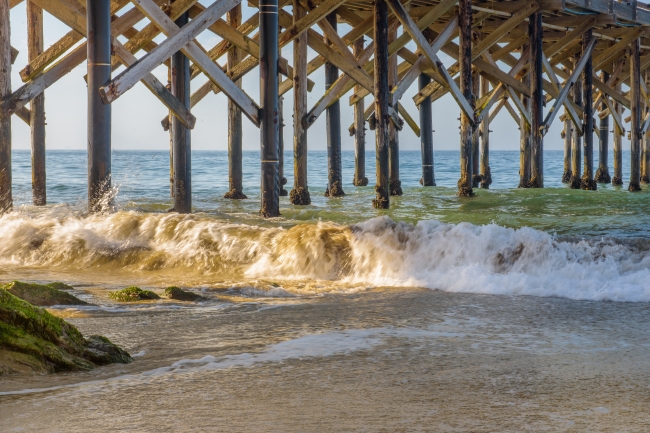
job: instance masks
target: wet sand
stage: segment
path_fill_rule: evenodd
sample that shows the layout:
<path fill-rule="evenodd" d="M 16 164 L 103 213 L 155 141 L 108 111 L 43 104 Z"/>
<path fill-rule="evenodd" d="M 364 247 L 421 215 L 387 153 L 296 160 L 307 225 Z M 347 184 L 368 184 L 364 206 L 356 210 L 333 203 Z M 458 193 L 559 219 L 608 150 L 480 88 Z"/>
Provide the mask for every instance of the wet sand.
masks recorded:
<path fill-rule="evenodd" d="M 474 432 L 563 431 L 650 431 L 650 305 L 643 303 L 586 302 L 554 298 L 457 294 L 425 290 L 382 290 L 363 293 L 284 300 L 250 298 L 248 302 L 217 302 L 174 309 L 140 309 L 128 312 L 91 312 L 88 317 L 69 319 L 85 333 L 102 333 L 137 356 L 134 364 L 104 367 L 91 372 L 0 379 L 0 417 L 3 431 L 51 432 L 158 431 L 162 432 L 235 431 L 470 431 Z M 54 389 L 18 394 L 26 389 L 50 388 Z"/>

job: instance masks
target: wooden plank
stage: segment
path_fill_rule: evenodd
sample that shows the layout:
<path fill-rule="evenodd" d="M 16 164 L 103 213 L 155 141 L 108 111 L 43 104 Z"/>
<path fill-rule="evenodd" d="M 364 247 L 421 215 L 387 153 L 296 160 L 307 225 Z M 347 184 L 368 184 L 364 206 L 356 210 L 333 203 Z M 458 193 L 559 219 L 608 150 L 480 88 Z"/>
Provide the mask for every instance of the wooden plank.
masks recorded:
<path fill-rule="evenodd" d="M 401 114 L 404 120 L 409 126 L 413 131 L 417 137 L 420 137 L 421 133 L 420 128 L 417 123 L 410 115 L 406 109 L 404 108 L 402 104 L 398 104 L 398 110 L 399 114 Z"/>
<path fill-rule="evenodd" d="M 563 37 L 548 47 L 544 50 L 546 55 L 551 58 L 564 49 L 575 43 L 576 39 L 579 39 L 583 33 L 595 25 L 596 21 L 595 17 L 588 17 L 587 19 L 582 19 L 580 24 L 570 31 Z"/>
<path fill-rule="evenodd" d="M 423 52 L 431 63 L 433 67 L 443 78 L 452 95 L 460 107 L 463 112 L 467 115 L 469 121 L 473 126 L 474 118 L 474 111 L 467 99 L 463 95 L 453 79 L 435 53 L 424 36 L 410 17 L 398 0 L 386 0 L 389 6 L 398 19 L 402 24 L 405 30 L 417 44 L 419 49 Z"/>
<path fill-rule="evenodd" d="M 630 43 L 646 32 L 645 28 L 641 27 L 641 28 L 632 29 L 629 33 L 618 42 L 605 50 L 594 59 L 594 70 L 599 70 L 603 65 L 612 63 L 621 51 L 627 49 Z"/>
<path fill-rule="evenodd" d="M 193 42 L 194 37 L 206 29 L 221 16 L 233 7 L 239 4 L 240 0 L 220 0 L 214 3 L 187 25 L 180 29 L 174 23 L 152 0 L 132 0 L 137 7 L 170 37 L 132 66 L 128 68 L 100 90 L 104 103 L 110 103 L 127 91 L 138 81 L 175 52 L 180 49 L 196 64 L 200 66 L 203 71 L 242 111 L 255 125 L 259 125 L 259 108 L 256 103 L 225 74 L 222 69 L 211 60 L 204 51 Z"/>

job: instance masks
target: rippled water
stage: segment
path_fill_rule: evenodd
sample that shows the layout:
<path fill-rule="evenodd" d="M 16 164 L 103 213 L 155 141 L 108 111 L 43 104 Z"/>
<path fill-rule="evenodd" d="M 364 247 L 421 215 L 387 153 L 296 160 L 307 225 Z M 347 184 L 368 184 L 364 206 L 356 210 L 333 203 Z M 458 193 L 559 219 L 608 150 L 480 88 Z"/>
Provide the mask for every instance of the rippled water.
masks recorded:
<path fill-rule="evenodd" d="M 309 154 L 311 205 L 297 208 L 281 197 L 281 218 L 266 220 L 259 217 L 259 154 L 244 153 L 244 190 L 249 200 L 227 200 L 227 156 L 225 152 L 193 153 L 193 215 L 170 214 L 167 152 L 113 152 L 113 165 L 118 211 L 109 215 L 87 215 L 85 152 L 48 152 L 48 207 L 31 207 L 29 152 L 14 151 L 15 211 L 0 217 L 0 280 L 64 281 L 75 285 L 75 294 L 95 305 L 86 308 L 55 307 L 51 311 L 74 322 L 84 333 L 102 333 L 138 356 L 134 364 L 104 367 L 91 372 L 26 378 L 0 377 L 0 415 L 4 431 L 332 431 L 502 431 L 541 430 L 640 431 L 649 422 L 646 407 L 650 397 L 648 318 L 650 295 L 650 197 L 647 189 L 636 194 L 604 184 L 595 192 L 570 190 L 561 183 L 562 152 L 545 153 L 546 189 L 518 190 L 518 152 L 492 152 L 493 186 L 471 198 L 456 198 L 458 152 L 436 152 L 436 188 L 420 188 L 420 152 L 401 152 L 403 197 L 392 197 L 389 211 L 372 210 L 373 187 L 352 187 L 353 154 L 344 152 L 344 198 L 325 198 L 326 153 Z M 135 284 L 160 292 L 171 284 L 201 293 L 206 299 L 198 304 L 163 300 L 124 305 L 108 299 L 107 291 Z M 374 154 L 367 154 L 367 176 L 373 178 Z"/>

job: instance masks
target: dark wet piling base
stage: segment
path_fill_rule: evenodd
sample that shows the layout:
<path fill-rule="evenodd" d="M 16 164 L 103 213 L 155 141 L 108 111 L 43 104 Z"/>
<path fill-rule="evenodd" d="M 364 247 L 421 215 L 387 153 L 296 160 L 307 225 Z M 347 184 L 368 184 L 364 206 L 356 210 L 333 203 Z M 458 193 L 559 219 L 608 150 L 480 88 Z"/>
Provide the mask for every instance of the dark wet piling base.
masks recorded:
<path fill-rule="evenodd" d="M 595 180 L 590 178 L 585 172 L 581 180 L 580 188 L 583 190 L 590 190 L 594 191 L 597 190 L 597 184 Z"/>
<path fill-rule="evenodd" d="M 612 180 L 608 170 L 608 167 L 600 165 L 595 175 L 595 179 L 594 180 L 598 183 L 610 183 Z"/>
<path fill-rule="evenodd" d="M 575 189 L 580 189 L 581 185 L 581 179 L 577 176 L 572 175 L 570 180 L 569 183 L 570 188 Z"/>
<path fill-rule="evenodd" d="M 458 189 L 457 196 L 462 197 L 469 197 L 474 196 L 474 193 L 472 188 L 467 186 L 464 181 L 463 179 L 459 179 L 458 184 L 457 182 Z"/>
<path fill-rule="evenodd" d="M 612 179 L 612 185 L 615 186 L 622 186 L 623 184 L 623 182 L 621 178 L 616 176 L 615 175 Z"/>
<path fill-rule="evenodd" d="M 324 195 L 326 197 L 340 197 L 345 195 L 345 194 L 342 188 L 341 182 L 337 181 L 333 182 L 333 183 L 331 188 L 328 187 Z"/>
<path fill-rule="evenodd" d="M 403 191 L 401 187 L 401 181 L 399 180 L 391 180 L 389 183 L 390 195 L 393 196 L 399 196 L 403 195 Z"/>
<path fill-rule="evenodd" d="M 291 190 L 289 198 L 291 204 L 296 205 L 307 205 L 311 204 L 310 194 L 307 190 L 301 187 L 298 187 Z"/>
<path fill-rule="evenodd" d="M 641 188 L 639 183 L 635 183 L 631 182 L 630 183 L 628 187 L 628 191 L 634 192 L 639 191 L 641 191 Z"/>
<path fill-rule="evenodd" d="M 367 177 L 363 177 L 359 179 L 353 180 L 353 185 L 356 186 L 367 186 L 369 181 Z"/>
<path fill-rule="evenodd" d="M 566 184 L 570 183 L 572 177 L 572 173 L 569 169 L 569 171 L 565 171 L 562 176 L 561 181 Z"/>
<path fill-rule="evenodd" d="M 225 194 L 223 198 L 232 199 L 247 199 L 247 196 L 242 192 L 236 189 L 233 189 Z"/>
<path fill-rule="evenodd" d="M 491 170 L 490 166 L 488 166 L 484 174 L 479 176 L 481 177 L 480 183 L 480 187 L 483 189 L 489 189 L 489 187 L 492 183 Z"/>

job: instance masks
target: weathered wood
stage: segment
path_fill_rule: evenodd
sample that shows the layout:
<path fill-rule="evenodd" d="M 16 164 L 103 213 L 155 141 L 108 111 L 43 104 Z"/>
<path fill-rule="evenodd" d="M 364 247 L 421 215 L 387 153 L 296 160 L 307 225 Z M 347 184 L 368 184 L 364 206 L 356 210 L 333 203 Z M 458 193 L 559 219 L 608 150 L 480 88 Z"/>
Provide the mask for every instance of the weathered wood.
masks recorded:
<path fill-rule="evenodd" d="M 459 55 L 460 89 L 464 101 L 471 101 L 473 97 L 472 92 L 472 34 L 471 27 L 472 17 L 471 0 L 460 0 L 458 11 L 459 33 Z M 472 157 L 472 119 L 474 115 L 473 106 L 469 113 L 463 110 L 460 117 L 460 178 L 458 182 L 458 196 L 473 196 L 472 183 L 472 170 L 473 166 Z"/>
<path fill-rule="evenodd" d="M 404 106 L 398 103 L 398 112 L 401 116 L 401 120 L 409 126 L 417 137 L 420 137 L 421 133 L 419 126 L 404 107 Z M 398 130 L 402 130 L 401 123 Z"/>
<path fill-rule="evenodd" d="M 46 204 L 46 176 L 45 153 L 45 107 L 44 94 L 42 93 L 31 101 L 30 108 L 31 149 L 32 165 L 32 196 L 33 204 L 37 206 L 42 206 Z M 31 1 L 27 1 L 26 6 L 28 39 L 27 37 L 28 53 L 28 61 L 32 61 L 42 53 L 44 48 L 43 35 L 43 10 Z"/>
<path fill-rule="evenodd" d="M 582 147 L 583 127 L 579 128 L 574 128 L 572 140 L 571 159 L 571 178 L 568 185 L 573 189 L 579 189 L 581 180 L 581 168 Z M 574 103 L 581 108 L 583 107 L 582 76 L 579 74 L 572 89 Z M 578 64 L 581 59 L 577 53 L 574 60 L 574 71 L 578 68 Z"/>
<path fill-rule="evenodd" d="M 352 130 L 352 135 L 354 135 L 354 148 L 355 156 L 353 184 L 356 186 L 365 186 L 369 183 L 365 173 L 365 129 L 364 106 L 364 100 L 362 98 L 354 104 L 354 122 Z M 353 52 L 360 62 L 364 63 L 368 60 L 363 58 L 368 51 L 374 51 L 374 46 L 372 42 L 368 50 L 364 49 L 364 38 L 359 38 L 354 43 L 353 48 Z M 361 90 L 361 86 L 357 86 L 356 90 Z"/>
<path fill-rule="evenodd" d="M 480 184 L 480 138 L 481 124 L 477 122 L 477 126 L 473 128 L 472 141 L 472 188 L 478 188 Z M 480 76 L 476 70 L 472 70 L 472 94 L 477 100 L 480 93 Z M 477 41 L 479 36 L 478 34 L 474 34 L 475 42 Z"/>
<path fill-rule="evenodd" d="M 630 29 L 624 37 L 619 41 L 617 43 L 606 49 L 593 60 L 593 69 L 596 70 L 600 69 L 604 65 L 611 64 L 613 60 L 615 60 L 618 55 L 628 47 L 631 42 L 637 39 L 646 32 L 645 28 L 640 27 L 635 29 Z"/>
<path fill-rule="evenodd" d="M 243 191 L 243 165 L 242 142 L 243 138 L 242 119 L 242 114 L 238 107 L 229 99 L 228 102 L 228 150 L 229 190 L 224 196 L 224 198 L 237 199 L 243 199 L 247 198 Z M 229 11 L 227 15 L 228 23 L 233 30 L 238 28 L 241 24 L 242 16 L 242 10 L 241 3 Z M 242 56 L 241 49 L 235 46 L 228 51 L 227 64 L 228 71 L 232 70 L 239 62 Z M 235 81 L 235 85 L 241 88 L 242 84 L 241 79 Z"/>
<path fill-rule="evenodd" d="M 591 62 L 591 55 L 596 43 L 596 39 L 590 39 L 589 43 L 586 47 L 581 57 L 569 78 L 566 82 L 548 113 L 542 124 L 542 133 L 546 134 L 550 128 L 550 127 L 560 108 L 565 102 L 573 85 L 574 85 L 585 68 L 585 66 Z M 580 134 L 582 134 L 582 125 L 579 126 Z M 584 34 L 590 34 L 590 29 L 589 31 Z"/>
<path fill-rule="evenodd" d="M 3 106 L 0 109 L 0 214 L 11 210 L 13 205 L 12 194 L 12 173 L 11 148 L 12 150 L 11 116 Z M 0 0 L 0 101 L 11 94 L 11 56 L 10 33 L 10 7 L 9 0 Z"/>
<path fill-rule="evenodd" d="M 640 94 L 640 39 L 636 39 L 631 43 L 630 64 L 630 79 L 631 125 L 631 139 L 630 144 L 631 156 L 630 179 L 628 189 L 630 191 L 640 191 L 640 148 L 642 138 L 640 132 L 642 104 Z"/>
<path fill-rule="evenodd" d="M 339 197 L 345 195 L 342 185 L 342 169 L 341 136 L 340 101 L 338 99 L 326 109 L 327 152 L 328 174 L 328 182 L 325 194 L 328 197 Z M 325 65 L 325 87 L 326 91 L 336 82 L 339 72 L 336 66 L 328 62 Z M 337 23 L 336 13 L 331 13 L 325 19 L 334 32 L 336 31 Z M 331 44 L 331 40 L 327 37 L 324 38 L 326 44 Z"/>
<path fill-rule="evenodd" d="M 308 154 L 307 129 L 303 123 L 307 110 L 307 35 L 303 33 L 293 40 L 293 69 L 294 73 L 293 80 L 294 99 L 293 114 L 293 138 L 294 160 L 294 185 L 290 193 L 290 202 L 295 205 L 309 205 L 311 201 L 308 189 L 307 174 L 307 158 Z M 305 16 L 305 8 L 300 4 L 300 0 L 293 0 L 293 19 L 295 23 Z"/>
<path fill-rule="evenodd" d="M 278 60 L 279 56 L 278 41 L 278 0 L 264 0 L 259 4 L 260 22 L 260 58 L 259 62 L 260 78 L 261 115 L 260 124 L 261 142 L 261 208 L 260 213 L 264 218 L 280 216 L 279 201 L 280 184 L 279 175 L 279 131 L 280 123 L 278 85 Z"/>
<path fill-rule="evenodd" d="M 396 122 L 390 122 L 388 126 L 389 167 L 389 193 L 393 196 L 400 196 L 403 194 L 399 172 L 399 131 Z M 389 90 L 392 90 L 397 84 L 399 79 L 398 74 L 397 56 L 390 56 L 388 62 L 388 82 Z M 394 22 L 389 25 L 388 34 L 388 40 L 389 44 L 395 40 L 397 36 L 397 31 L 398 23 Z M 398 110 L 399 102 L 397 98 L 390 97 L 389 105 L 396 113 Z"/>
<path fill-rule="evenodd" d="M 600 117 L 599 132 L 599 166 L 596 172 L 594 180 L 599 183 L 611 183 L 611 177 L 609 173 L 608 162 L 609 138 L 609 116 Z M 607 83 L 609 80 L 609 75 L 606 71 L 602 71 L 601 74 L 603 82 Z M 604 101 L 601 106 L 601 110 L 603 111 L 607 109 L 607 105 Z M 608 99 L 606 96 L 604 99 Z"/>
<path fill-rule="evenodd" d="M 519 170 L 520 180 L 518 188 L 530 188 L 531 170 L 531 128 L 530 123 L 527 123 L 523 117 L 517 121 L 516 117 L 515 120 L 519 124 L 520 134 L 520 146 L 519 150 L 520 154 L 520 165 Z M 531 102 L 530 98 L 524 95 L 521 95 L 521 102 L 528 110 L 531 106 Z M 522 82 L 530 87 L 530 74 L 528 74 L 522 78 Z M 527 58 L 530 63 L 530 42 L 528 42 Z M 506 109 L 512 114 L 508 101 L 506 104 Z"/>
<path fill-rule="evenodd" d="M 467 98 L 463 97 L 463 93 L 457 85 L 430 45 L 415 23 L 398 0 L 386 0 L 391 9 L 397 18 L 402 24 L 404 29 L 415 42 L 420 49 L 430 62 L 434 70 L 443 78 L 445 86 L 449 89 L 453 97 L 456 101 L 472 126 L 474 122 L 474 112 L 472 107 Z M 467 23 L 469 31 L 471 29 L 471 20 Z M 460 25 L 462 35 L 462 27 Z M 471 63 L 471 59 L 467 59 Z"/>
<path fill-rule="evenodd" d="M 90 212 L 98 212 L 110 210 L 112 206 L 111 188 L 111 106 L 103 104 L 98 90 L 109 81 L 111 76 L 111 38 L 110 15 L 110 0 L 97 0 L 88 3 L 86 28 L 88 32 L 87 54 L 88 94 L 88 204 Z"/>
<path fill-rule="evenodd" d="M 433 145 L 432 112 L 432 108 L 431 97 L 423 101 L 419 107 L 420 129 L 421 133 L 420 137 L 422 160 L 422 173 L 421 184 L 424 186 L 436 186 L 435 179 Z M 418 81 L 418 88 L 421 89 L 427 86 L 432 79 L 426 74 L 420 74 Z"/>
<path fill-rule="evenodd" d="M 572 121 L 569 117 L 565 107 L 565 113 L 564 128 L 563 132 L 564 150 L 564 165 L 562 177 L 561 179 L 563 183 L 569 183 L 571 179 L 572 174 L 571 169 L 571 159 L 573 132 L 573 125 Z"/>
<path fill-rule="evenodd" d="M 133 0 L 134 4 L 169 36 L 164 42 L 139 60 L 136 64 L 128 68 L 100 90 L 104 103 L 110 103 L 134 86 L 136 82 L 141 79 L 173 53 L 180 49 L 187 56 L 230 98 L 255 125 L 259 125 L 259 108 L 256 103 L 223 72 L 193 40 L 195 36 L 207 28 L 221 16 L 233 7 L 239 4 L 240 0 L 220 0 L 214 3 L 181 30 L 155 4 L 152 0 Z"/>
<path fill-rule="evenodd" d="M 485 116 L 480 124 L 480 165 L 479 169 L 480 177 L 480 187 L 484 189 L 489 189 L 490 184 L 492 183 L 491 172 L 489 161 L 489 150 L 490 116 Z M 490 84 L 486 77 L 480 76 L 480 86 L 479 93 L 482 97 L 490 93 L 489 88 Z"/>
<path fill-rule="evenodd" d="M 624 131 L 615 124 L 613 132 L 613 164 L 614 174 L 612 178 L 612 185 L 617 186 L 623 185 L 622 170 L 622 146 Z M 623 113 L 623 108 L 619 103 L 614 103 L 614 109 L 612 113 L 616 112 L 619 116 Z M 614 89 L 620 92 L 622 86 L 620 82 L 615 85 Z"/>
<path fill-rule="evenodd" d="M 593 62 L 591 54 L 590 46 L 595 39 L 592 35 L 592 31 L 590 30 L 584 33 L 582 38 L 583 56 L 587 55 L 587 57 L 583 71 L 583 79 L 582 84 L 584 112 L 583 129 L 583 138 L 584 162 L 583 175 L 581 179 L 581 189 L 586 190 L 597 190 L 597 184 L 594 179 L 593 156 L 593 138 L 594 134 L 593 109 L 593 90 L 592 86 L 593 78 Z"/>
<path fill-rule="evenodd" d="M 531 110 L 530 108 L 531 126 L 531 136 L 530 140 L 531 154 L 531 172 L 530 187 L 535 188 L 544 188 L 543 152 L 543 139 L 542 126 L 544 118 L 543 115 L 543 88 L 542 84 L 543 76 L 543 64 L 542 60 L 543 52 L 543 43 L 542 12 L 534 12 L 529 19 L 529 39 L 531 55 L 530 74 Z"/>
<path fill-rule="evenodd" d="M 375 113 L 377 121 L 375 132 L 376 142 L 376 183 L 375 187 L 376 197 L 372 202 L 375 209 L 388 209 L 390 204 L 389 183 L 388 127 L 389 117 L 388 111 L 390 100 L 388 81 L 389 56 L 388 43 L 388 8 L 386 2 L 379 0 L 374 2 L 373 7 L 374 22 L 373 35 L 375 51 L 374 58 L 374 79 Z"/>
<path fill-rule="evenodd" d="M 306 31 L 307 31 L 316 23 L 327 16 L 340 5 L 346 1 L 344 0 L 326 0 L 315 9 L 308 14 L 307 14 L 287 28 L 279 38 L 279 43 L 281 46 L 285 45 Z"/>
<path fill-rule="evenodd" d="M 575 43 L 575 41 L 581 37 L 583 33 L 595 25 L 596 21 L 595 17 L 588 17 L 587 19 L 581 20 L 580 24 L 572 30 L 566 33 L 567 34 L 544 50 L 548 58 L 552 58 L 558 53 Z"/>
<path fill-rule="evenodd" d="M 191 131 L 175 117 L 172 120 L 173 160 L 174 186 L 174 203 L 173 210 L 179 213 L 191 213 L 192 209 L 191 155 Z M 189 109 L 190 101 L 190 82 L 189 59 L 180 50 L 172 55 L 171 63 L 172 71 L 171 75 L 172 93 L 183 105 Z M 180 28 L 188 25 L 189 17 L 187 11 L 173 23 Z"/>

